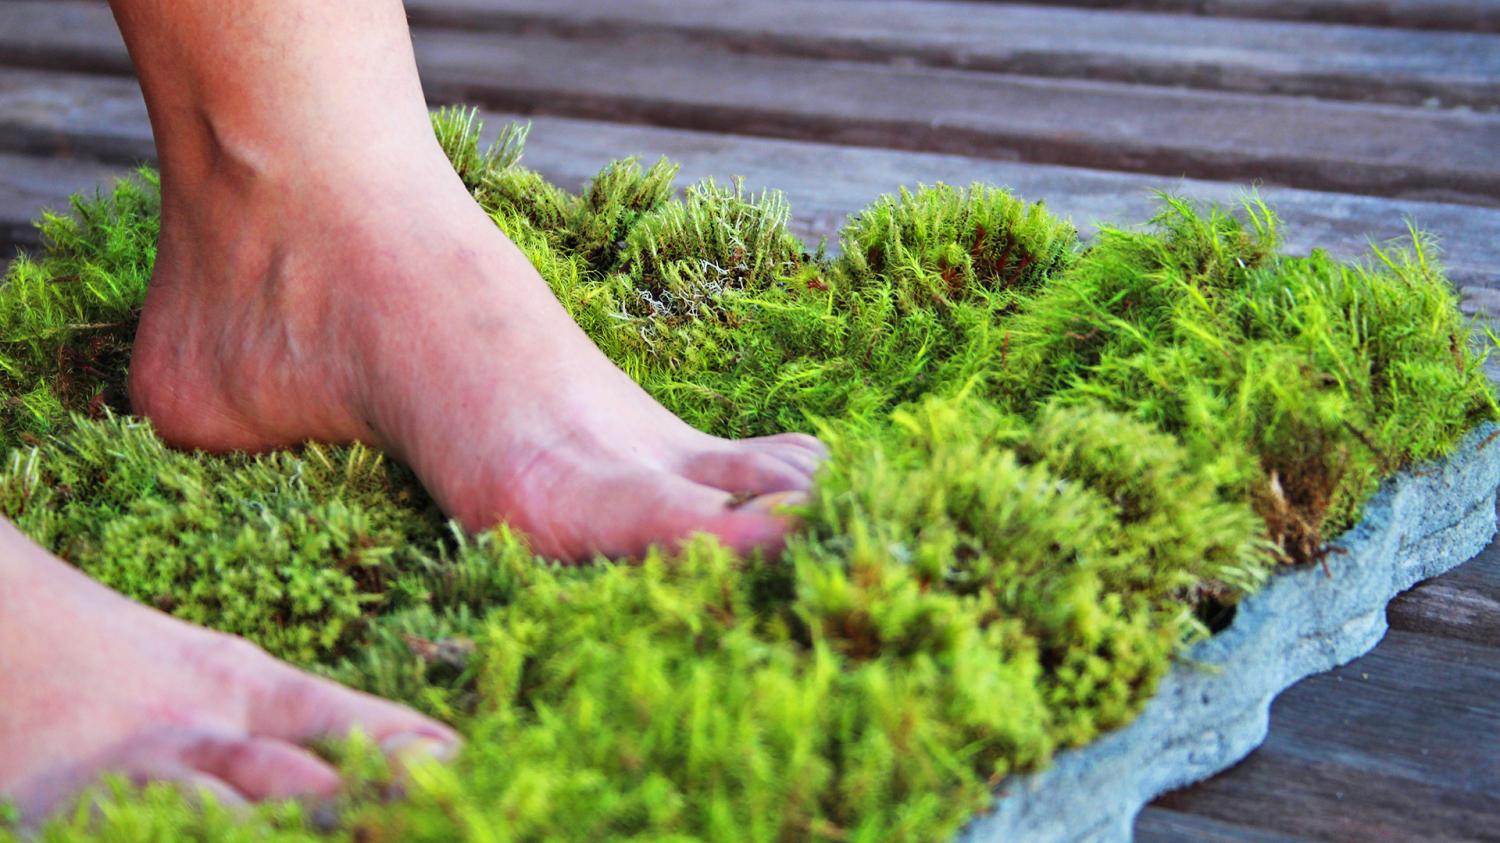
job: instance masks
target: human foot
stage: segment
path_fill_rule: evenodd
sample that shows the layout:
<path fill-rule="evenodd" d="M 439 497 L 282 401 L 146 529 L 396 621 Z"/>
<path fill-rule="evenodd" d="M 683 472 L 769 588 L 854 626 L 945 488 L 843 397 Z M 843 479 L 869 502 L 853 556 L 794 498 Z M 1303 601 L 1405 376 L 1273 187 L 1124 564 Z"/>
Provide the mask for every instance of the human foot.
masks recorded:
<path fill-rule="evenodd" d="M 338 773 L 303 747 L 312 739 L 347 735 L 356 727 L 394 754 L 426 749 L 435 756 L 453 752 L 459 741 L 449 728 L 404 708 L 294 670 L 241 640 L 191 626 L 117 596 L 35 546 L 6 522 L 0 521 L 0 774 L 0 796 L 14 800 L 26 820 L 40 819 L 104 773 L 120 773 L 138 782 L 164 780 L 211 792 L 221 803 L 328 795 L 340 789 Z"/>
<path fill-rule="evenodd" d="M 411 465 L 442 508 L 473 530 L 505 521 L 529 535 L 537 552 L 563 559 L 638 555 L 652 544 L 672 544 L 703 530 L 741 551 L 779 548 L 789 522 L 777 507 L 809 488 L 823 449 L 814 438 L 796 434 L 744 441 L 726 441 L 694 430 L 661 407 L 601 354 L 561 308 L 534 269 L 471 199 L 431 142 L 359 151 L 305 163 L 277 161 L 271 168 L 198 182 L 189 190 L 165 181 L 162 238 L 131 365 L 132 403 L 172 445 L 211 451 L 272 449 L 310 441 L 367 441 Z"/>

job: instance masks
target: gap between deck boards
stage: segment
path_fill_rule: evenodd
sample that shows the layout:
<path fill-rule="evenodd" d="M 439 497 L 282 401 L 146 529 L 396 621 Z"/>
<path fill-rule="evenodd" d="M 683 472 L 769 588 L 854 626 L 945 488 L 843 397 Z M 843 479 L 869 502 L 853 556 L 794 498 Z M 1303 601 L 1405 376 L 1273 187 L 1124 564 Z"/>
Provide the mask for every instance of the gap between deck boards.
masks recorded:
<path fill-rule="evenodd" d="M 1335 99 L 1486 108 L 1500 107 L 1500 35 L 1466 32 L 1417 32 L 1366 27 L 1235 20 L 1156 13 L 1060 8 L 1041 5 L 992 4 L 976 15 L 973 3 L 908 0 L 706 0 L 685 4 L 675 0 L 506 0 L 405 0 L 414 26 L 618 42 L 626 39 L 670 47 L 705 46 L 750 53 L 883 63 L 902 63 L 1048 77 L 1081 78 L 1243 92 L 1317 96 Z"/>
<path fill-rule="evenodd" d="M 949 155 L 860 148 L 538 116 L 524 162 L 560 185 L 574 190 L 610 159 L 633 154 L 651 160 L 665 154 L 683 165 L 682 181 L 743 176 L 751 190 L 782 189 L 792 202 L 798 233 L 812 240 L 835 235 L 845 216 L 898 187 L 942 181 L 961 185 L 977 181 L 1006 186 L 1073 219 L 1087 233 L 1098 222 L 1124 224 L 1144 222 L 1158 206 L 1153 191 L 1166 189 L 1202 200 L 1234 205 L 1247 193 L 1248 185 L 1008 162 Z M 1412 202 L 1264 186 L 1258 193 L 1282 214 L 1288 249 L 1304 252 L 1316 246 L 1350 258 L 1365 253 L 1369 242 L 1404 237 L 1408 218 L 1440 238 L 1452 277 L 1463 285 L 1500 287 L 1500 211 L 1440 203 Z M 143 102 L 132 79 L 0 68 L 0 151 L 98 157 L 123 166 L 155 158 Z M 507 116 L 489 114 L 488 134 L 494 135 Z M 8 209 L 11 218 L 34 209 Z M 75 189 L 69 183 L 58 199 Z"/>
<path fill-rule="evenodd" d="M 417 53 L 430 97 L 444 101 L 471 101 L 491 108 L 869 146 L 1215 179 L 1250 178 L 1311 188 L 1500 206 L 1500 115 L 1194 90 L 1145 85 L 750 54 L 700 47 L 585 41 L 488 33 L 417 30 Z M 128 60 L 106 9 L 94 2 L 20 0 L 0 7 L 0 46 L 10 61 L 118 73 L 128 72 Z"/>
<path fill-rule="evenodd" d="M 1446 30 L 1466 32 L 1500 32 L 1500 0 L 1034 0 L 1040 3 L 1053 6 L 1105 9 L 1132 9 L 1235 18 L 1357 24 L 1361 25 Z M 969 0 L 977 5 L 1005 2 L 1005 0 Z"/>
<path fill-rule="evenodd" d="M 1310 841 L 1500 841 L 1500 655 L 1500 542 L 1492 543 L 1474 559 L 1397 597 L 1387 609 L 1391 630 L 1370 654 L 1330 672 L 1313 676 L 1287 690 L 1272 705 L 1270 734 L 1264 746 L 1237 766 L 1204 783 L 1166 795 L 1142 812 L 1135 829 L 1140 843 L 1212 843 L 1216 841 L 1303 843 Z"/>

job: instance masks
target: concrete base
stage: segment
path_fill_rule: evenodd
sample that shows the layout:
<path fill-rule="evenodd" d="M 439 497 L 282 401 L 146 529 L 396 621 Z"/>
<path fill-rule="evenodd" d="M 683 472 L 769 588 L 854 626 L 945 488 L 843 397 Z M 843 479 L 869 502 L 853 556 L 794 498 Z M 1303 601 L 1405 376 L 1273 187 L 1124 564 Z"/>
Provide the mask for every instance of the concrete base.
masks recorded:
<path fill-rule="evenodd" d="M 1496 533 L 1496 490 L 1500 483 L 1500 426 L 1487 423 L 1469 434 L 1450 458 L 1406 471 L 1388 481 L 1365 509 L 1363 520 L 1337 541 L 1327 561 L 1331 576 L 1318 566 L 1277 575 L 1261 591 L 1240 603 L 1231 626 L 1189 651 L 1163 681 L 1157 693 L 1133 723 L 1084 747 L 1060 753 L 1049 769 L 1003 781 L 992 810 L 974 819 L 958 836 L 963 843 L 1111 843 L 1131 840 L 1134 819 L 1143 806 L 1160 794 L 1204 779 L 1235 764 L 1265 739 L 1272 699 L 1301 678 L 1347 663 L 1374 648 L 1386 631 L 1385 605 L 1402 591 L 1464 563 L 1485 547 Z"/>

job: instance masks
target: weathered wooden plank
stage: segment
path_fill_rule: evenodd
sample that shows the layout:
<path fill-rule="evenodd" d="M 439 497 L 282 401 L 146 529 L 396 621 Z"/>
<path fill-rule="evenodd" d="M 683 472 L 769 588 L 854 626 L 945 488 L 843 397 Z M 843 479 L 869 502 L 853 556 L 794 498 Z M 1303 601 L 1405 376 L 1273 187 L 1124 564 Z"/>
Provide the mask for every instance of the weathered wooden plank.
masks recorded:
<path fill-rule="evenodd" d="M 1149 805 L 1139 814 L 1134 827 L 1134 839 L 1136 843 L 1312 843 L 1307 838 L 1262 831 L 1248 826 L 1226 823 L 1206 817 L 1188 814 Z"/>
<path fill-rule="evenodd" d="M 0 153 L 0 263 L 8 261 L 18 247 L 35 247 L 39 242 L 39 234 L 32 223 L 45 209 L 66 210 L 71 194 L 89 190 L 119 174 L 119 168 L 93 162 L 58 158 L 39 158 Z"/>
<path fill-rule="evenodd" d="M 1443 583 L 1431 583 L 1422 588 L 1419 596 L 1392 605 L 1389 610 L 1389 620 L 1393 628 L 1483 643 L 1500 640 L 1500 584 L 1492 584 L 1486 589 L 1469 588 Z"/>
<path fill-rule="evenodd" d="M 1500 205 L 1500 116 L 1087 82 L 682 50 L 663 55 L 644 48 L 465 33 L 418 33 L 416 42 L 428 90 L 435 97 L 475 101 L 506 110 L 553 113 L 834 142 L 1210 178 L 1251 178 L 1300 186 L 1406 197 Z"/>
<path fill-rule="evenodd" d="M 405 0 L 414 25 L 613 41 L 632 39 L 670 49 L 691 45 L 816 58 L 909 63 L 1006 73 L 1105 80 L 1410 104 L 1435 103 L 1484 107 L 1500 106 L 1500 36 L 1474 33 L 1410 32 L 1377 28 L 1215 19 L 1150 13 L 1068 9 L 1034 5 L 992 4 L 977 10 L 973 3 L 906 0 L 707 0 L 687 4 L 671 0 L 506 0 Z"/>
<path fill-rule="evenodd" d="M 1439 789 L 1388 776 L 1368 773 L 1334 764 L 1258 751 L 1232 770 L 1189 791 L 1191 797 L 1179 793 L 1166 796 L 1157 805 L 1182 813 L 1193 814 L 1266 832 L 1327 841 L 1360 841 L 1364 843 L 1409 843 L 1413 841 L 1500 841 L 1500 809 L 1488 795 Z"/>
<path fill-rule="evenodd" d="M 1254 179 L 1314 188 L 1500 206 L 1500 116 L 1094 82 L 738 54 L 702 48 L 663 51 L 647 46 L 577 42 L 538 37 L 427 31 L 417 33 L 418 54 L 428 92 L 437 99 L 475 101 L 502 110 L 608 119 L 832 142 L 1209 178 Z M 102 47 L 100 30 L 113 30 L 107 15 L 90 24 L 81 19 L 44 40 L 81 62 L 100 52 L 99 67 L 117 64 L 122 47 Z M 12 31 L 10 16 L 35 4 L 22 2 L 0 6 L 0 31 Z M 30 34 L 7 40 L 43 41 Z"/>
<path fill-rule="evenodd" d="M 1283 694 L 1273 706 L 1270 734 L 1264 746 L 1232 770 L 1200 785 L 1162 797 L 1156 806 L 1261 830 L 1325 840 L 1500 840 L 1500 695 L 1500 642 L 1479 644 L 1393 630 L 1372 653 L 1334 672 L 1305 680 Z"/>
<path fill-rule="evenodd" d="M 71 0 L 52 2 L 48 0 L 8 0 L 0 6 L 0 64 L 18 66 L 124 74 L 132 73 L 133 69 L 108 7 L 102 2 Z"/>
<path fill-rule="evenodd" d="M 1496 800 L 1489 807 L 1500 812 L 1500 702 L 1494 691 L 1500 684 L 1500 645 L 1481 646 L 1397 630 L 1366 659 L 1331 673 L 1315 677 L 1277 701 L 1273 714 L 1274 730 L 1266 745 L 1267 751 L 1344 765 L 1358 771 L 1392 776 L 1447 790 L 1486 792 Z M 1466 645 L 1469 651 L 1458 650 L 1454 645 Z"/>
<path fill-rule="evenodd" d="M 88 157 L 112 163 L 127 164 L 155 160 L 155 149 L 145 105 L 135 79 L 126 77 L 0 68 L 0 150 L 51 155 Z"/>
<path fill-rule="evenodd" d="M 1375 26 L 1461 31 L 1500 32 L 1500 1 L 1494 0 L 1032 0 L 1050 5 L 1116 9 L 1134 9 L 1255 19 L 1342 23 Z"/>
<path fill-rule="evenodd" d="M 1388 608 L 1388 620 L 1392 629 L 1456 639 L 1500 648 L 1500 546 L 1493 545 L 1480 556 L 1445 576 L 1420 585 L 1398 598 Z M 1492 315 L 1500 315 L 1500 310 L 1487 301 L 1483 307 Z M 1486 299 L 1495 297 L 1494 291 L 1485 290 Z M 1500 688 L 1496 688 L 1496 696 L 1500 698 Z"/>
<path fill-rule="evenodd" d="M 682 181 L 743 176 L 752 189 L 781 188 L 792 201 L 798 232 L 811 239 L 834 235 L 847 215 L 901 185 L 983 182 L 1008 186 L 1025 197 L 1041 199 L 1089 232 L 1095 222 L 1128 223 L 1147 219 L 1157 207 L 1154 191 L 1165 189 L 1211 202 L 1236 204 L 1247 190 L 1243 185 L 1106 172 L 947 155 L 864 149 L 559 118 L 536 118 L 526 161 L 560 185 L 578 186 L 608 160 L 629 155 L 652 159 L 666 154 L 683 165 Z M 1405 201 L 1267 187 L 1259 192 L 1284 217 L 1287 248 L 1298 253 L 1317 247 L 1351 258 L 1365 252 L 1368 243 L 1404 236 L 1408 218 L 1440 238 L 1452 278 L 1467 285 L 1500 284 L 1500 210 L 1438 203 Z M 123 165 L 150 159 L 153 155 L 145 108 L 132 81 L 112 77 L 0 69 L 0 149 L 46 152 L 64 150 L 92 154 Z M 491 133 L 507 118 L 489 115 Z"/>
<path fill-rule="evenodd" d="M 1402 596 L 1389 607 L 1393 630 L 1372 653 L 1338 670 L 1300 682 L 1275 701 L 1267 744 L 1242 764 L 1208 782 L 1164 797 L 1141 818 L 1142 840 L 1191 840 L 1198 821 L 1210 821 L 1201 839 L 1214 839 L 1212 822 L 1320 840 L 1500 840 L 1500 635 L 1494 634 L 1494 614 L 1472 611 L 1473 595 L 1500 592 L 1500 542 L 1465 565 Z M 1413 608 L 1423 606 L 1421 616 L 1412 622 Z M 1438 619 L 1446 607 L 1451 617 Z"/>

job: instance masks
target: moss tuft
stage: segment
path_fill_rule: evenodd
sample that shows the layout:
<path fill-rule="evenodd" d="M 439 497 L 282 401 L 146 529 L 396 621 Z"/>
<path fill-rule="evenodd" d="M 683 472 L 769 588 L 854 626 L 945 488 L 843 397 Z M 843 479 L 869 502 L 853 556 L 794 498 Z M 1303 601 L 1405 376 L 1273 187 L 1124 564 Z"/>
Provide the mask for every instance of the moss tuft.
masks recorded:
<path fill-rule="evenodd" d="M 790 208 L 778 192 L 755 197 L 746 196 L 741 182 L 727 188 L 708 181 L 690 187 L 684 202 L 665 203 L 638 219 L 627 235 L 616 270 L 629 276 L 633 291 L 640 297 L 640 310 L 650 315 L 668 317 L 700 317 L 728 292 L 763 292 L 780 279 L 799 270 L 804 259 L 803 243 L 789 232 Z"/>
<path fill-rule="evenodd" d="M 886 196 L 852 219 L 844 231 L 842 267 L 851 286 L 894 282 L 905 311 L 923 310 L 969 296 L 1002 293 L 1009 299 L 1034 291 L 1071 261 L 1077 234 L 1072 226 L 1047 213 L 1042 203 L 1027 204 L 1004 190 L 978 184 L 964 190 L 941 184 L 912 193 L 904 189 L 896 196 Z"/>
<path fill-rule="evenodd" d="M 125 371 L 136 322 L 154 261 L 159 221 L 159 199 L 155 172 L 143 169 L 135 179 L 121 180 L 108 195 L 73 197 L 71 214 L 46 214 L 38 224 L 46 248 L 41 258 L 20 255 L 8 268 L 0 301 L 0 387 L 6 395 L 0 410 L 0 443 L 7 447 L 65 427 L 69 411 L 98 417 L 106 406 L 125 406 Z"/>

